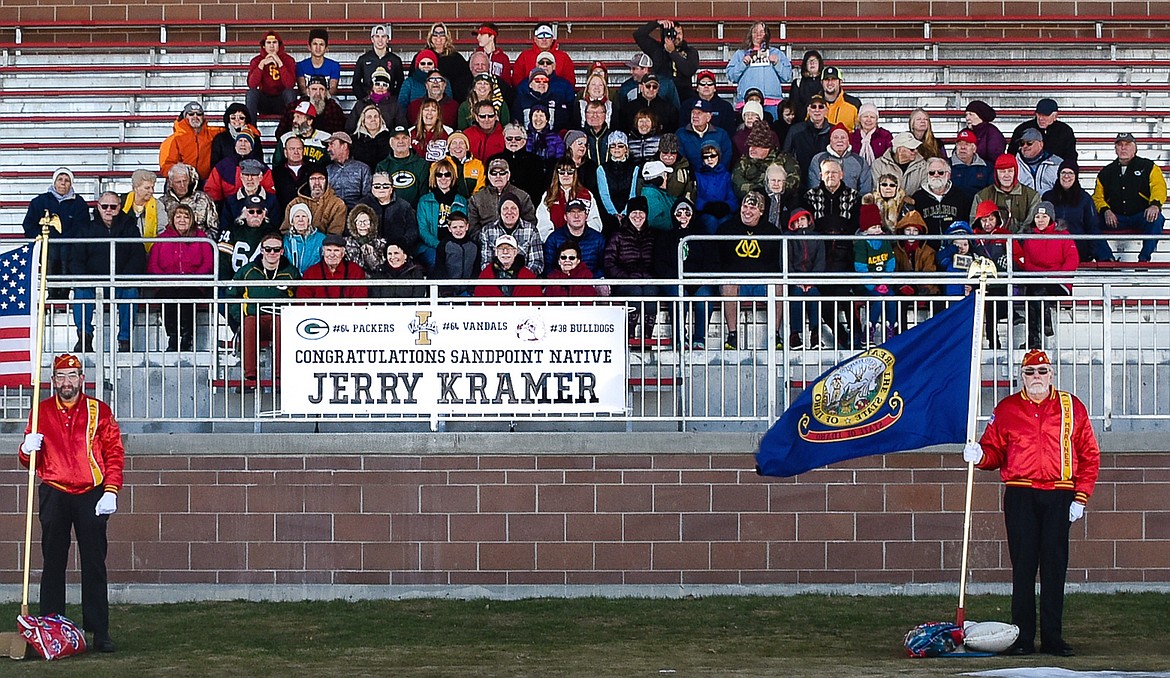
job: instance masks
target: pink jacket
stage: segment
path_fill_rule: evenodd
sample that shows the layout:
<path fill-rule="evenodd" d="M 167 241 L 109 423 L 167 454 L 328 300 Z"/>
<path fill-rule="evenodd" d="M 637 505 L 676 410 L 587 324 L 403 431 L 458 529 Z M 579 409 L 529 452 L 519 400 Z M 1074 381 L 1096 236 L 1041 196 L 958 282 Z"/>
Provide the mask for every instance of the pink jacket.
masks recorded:
<path fill-rule="evenodd" d="M 184 275 L 205 275 L 213 272 L 216 259 L 214 248 L 211 243 L 195 242 L 166 242 L 165 239 L 171 239 L 180 237 L 174 227 L 169 227 L 157 236 L 157 241 L 151 249 L 147 265 L 148 274 L 173 276 Z M 189 237 L 207 237 L 206 233 L 199 229 L 193 229 Z"/>

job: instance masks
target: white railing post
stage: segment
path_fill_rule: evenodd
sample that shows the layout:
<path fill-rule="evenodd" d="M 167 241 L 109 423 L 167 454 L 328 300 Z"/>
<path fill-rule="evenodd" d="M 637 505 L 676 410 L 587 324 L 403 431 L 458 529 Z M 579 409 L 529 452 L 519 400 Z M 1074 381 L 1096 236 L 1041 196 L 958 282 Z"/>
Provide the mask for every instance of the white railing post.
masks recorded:
<path fill-rule="evenodd" d="M 1102 428 L 1106 431 L 1111 431 L 1113 407 L 1113 383 L 1114 371 L 1112 321 L 1112 305 L 1113 297 L 1112 286 L 1107 283 L 1102 286 L 1102 320 L 1103 324 L 1102 347 L 1102 363 L 1104 372 L 1102 382 L 1102 410 L 1103 419 Z M 1120 364 L 1125 365 L 1124 358 Z"/>

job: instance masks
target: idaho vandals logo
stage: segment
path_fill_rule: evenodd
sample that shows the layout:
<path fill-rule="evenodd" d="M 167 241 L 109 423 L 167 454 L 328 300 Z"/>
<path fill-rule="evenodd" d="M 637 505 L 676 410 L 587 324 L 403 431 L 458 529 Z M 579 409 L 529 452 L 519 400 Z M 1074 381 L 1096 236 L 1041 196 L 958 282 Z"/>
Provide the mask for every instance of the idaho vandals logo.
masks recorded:
<path fill-rule="evenodd" d="M 904 401 L 897 392 L 890 392 L 894 377 L 895 355 L 883 349 L 877 348 L 867 351 L 838 367 L 813 387 L 811 418 L 807 413 L 800 418 L 798 431 L 801 438 L 810 442 L 830 442 L 864 437 L 878 433 L 893 425 L 903 414 Z"/>

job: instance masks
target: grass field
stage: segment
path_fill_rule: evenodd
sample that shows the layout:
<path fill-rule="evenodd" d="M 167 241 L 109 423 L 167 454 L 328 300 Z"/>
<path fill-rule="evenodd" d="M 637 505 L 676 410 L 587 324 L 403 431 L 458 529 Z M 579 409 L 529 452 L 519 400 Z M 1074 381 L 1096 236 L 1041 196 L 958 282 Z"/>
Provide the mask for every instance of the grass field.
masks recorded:
<path fill-rule="evenodd" d="M 942 676 L 992 668 L 1054 666 L 1073 669 L 1170 671 L 1170 596 L 1157 594 L 1074 595 L 1067 597 L 1064 632 L 1079 656 L 1063 659 L 1040 655 L 1023 658 L 907 659 L 900 644 L 906 631 L 921 622 L 953 619 L 955 598 L 810 596 L 778 597 L 713 597 L 693 599 L 547 599 L 516 601 L 405 601 L 277 603 L 220 603 L 118 606 L 112 610 L 112 634 L 119 646 L 117 654 L 84 656 L 56 662 L 0 660 L 0 676 L 168 676 L 450 676 Z M 969 597 L 966 616 L 975 620 L 1008 620 L 1006 596 Z M 70 610 L 79 622 L 80 610 Z"/>

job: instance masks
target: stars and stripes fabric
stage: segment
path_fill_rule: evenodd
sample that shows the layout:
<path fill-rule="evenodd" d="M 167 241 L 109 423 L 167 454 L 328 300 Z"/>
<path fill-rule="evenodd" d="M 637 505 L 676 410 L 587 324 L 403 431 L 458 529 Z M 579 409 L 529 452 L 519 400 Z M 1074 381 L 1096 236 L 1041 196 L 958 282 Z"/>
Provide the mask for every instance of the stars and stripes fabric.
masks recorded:
<path fill-rule="evenodd" d="M 30 386 L 34 367 L 32 352 L 32 335 L 35 318 L 39 256 L 37 247 L 30 243 L 16 245 L 0 245 L 0 387 Z"/>

